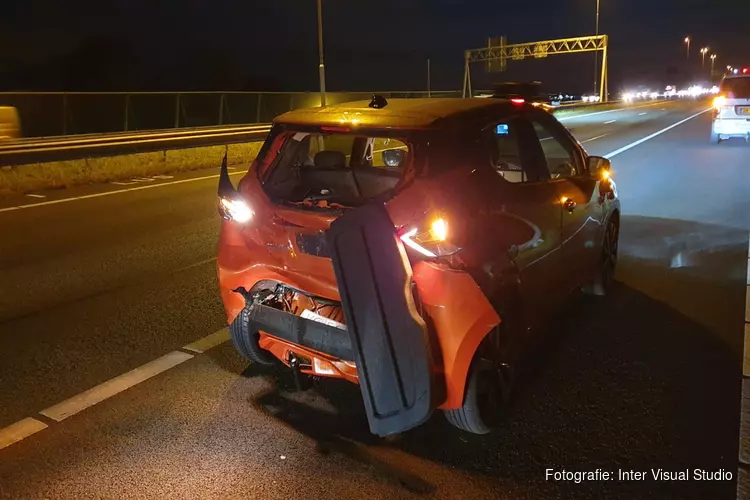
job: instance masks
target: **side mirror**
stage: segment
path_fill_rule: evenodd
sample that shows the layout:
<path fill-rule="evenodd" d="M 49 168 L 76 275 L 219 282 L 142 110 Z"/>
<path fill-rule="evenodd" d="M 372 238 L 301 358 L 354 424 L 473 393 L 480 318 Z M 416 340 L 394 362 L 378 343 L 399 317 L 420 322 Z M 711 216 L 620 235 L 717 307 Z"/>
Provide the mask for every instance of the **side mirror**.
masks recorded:
<path fill-rule="evenodd" d="M 382 159 L 386 166 L 391 167 L 400 167 L 404 159 L 405 154 L 404 150 L 400 149 L 390 149 L 382 151 Z"/>
<path fill-rule="evenodd" d="M 609 173 L 611 169 L 611 164 L 610 160 L 602 157 L 594 156 L 590 156 L 588 159 L 588 168 L 590 176 L 598 180 L 605 180 L 609 178 Z"/>

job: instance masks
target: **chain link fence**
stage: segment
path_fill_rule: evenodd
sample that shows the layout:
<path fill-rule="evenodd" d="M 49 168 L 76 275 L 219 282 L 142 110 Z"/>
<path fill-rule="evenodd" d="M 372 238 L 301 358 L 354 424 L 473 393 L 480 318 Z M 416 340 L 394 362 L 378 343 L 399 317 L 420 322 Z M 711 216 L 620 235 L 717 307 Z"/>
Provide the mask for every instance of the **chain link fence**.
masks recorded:
<path fill-rule="evenodd" d="M 270 122 L 276 116 L 289 110 L 320 105 L 320 95 L 315 92 L 296 93 L 242 92 L 137 92 L 132 93 L 116 92 L 89 93 L 85 92 L 0 92 L 0 106 L 12 106 L 18 109 L 23 137 L 35 137 L 108 133 L 162 129 L 260 123 Z M 374 93 L 390 98 L 416 98 L 429 96 L 427 91 L 406 92 L 332 92 L 326 94 L 327 105 L 358 100 L 369 100 Z M 431 91 L 430 97 L 460 97 L 460 91 Z"/>

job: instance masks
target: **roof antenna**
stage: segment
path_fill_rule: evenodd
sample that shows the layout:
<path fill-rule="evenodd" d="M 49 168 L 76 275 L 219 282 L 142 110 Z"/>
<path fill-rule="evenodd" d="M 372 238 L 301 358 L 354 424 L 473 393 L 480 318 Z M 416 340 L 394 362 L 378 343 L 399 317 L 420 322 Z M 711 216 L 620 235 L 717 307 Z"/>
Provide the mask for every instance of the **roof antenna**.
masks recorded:
<path fill-rule="evenodd" d="M 381 95 L 373 94 L 372 100 L 369 104 L 369 108 L 380 109 L 385 107 L 388 105 L 388 101 L 382 96 Z"/>

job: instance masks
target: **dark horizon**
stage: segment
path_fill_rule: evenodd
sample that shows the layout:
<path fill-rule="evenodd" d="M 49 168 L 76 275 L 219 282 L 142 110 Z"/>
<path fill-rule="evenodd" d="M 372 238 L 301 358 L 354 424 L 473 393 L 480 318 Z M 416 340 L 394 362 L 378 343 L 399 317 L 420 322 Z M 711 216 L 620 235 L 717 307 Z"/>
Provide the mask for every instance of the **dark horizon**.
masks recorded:
<path fill-rule="evenodd" d="M 207 5 L 170 2 L 155 6 L 144 1 L 104 5 L 88 0 L 62 6 L 48 0 L 38 0 L 11 7 L 0 23 L 0 90 L 103 91 L 211 90 L 318 91 L 315 1 L 279 0 L 275 2 L 235 5 L 226 0 Z M 510 44 L 594 34 L 595 0 L 573 0 L 564 8 L 549 0 L 505 6 L 482 0 L 386 0 L 345 5 L 339 0 L 324 0 L 324 39 L 328 91 L 426 90 L 428 58 L 431 62 L 432 89 L 459 89 L 463 74 L 463 50 L 485 46 L 487 38 L 506 35 Z M 699 48 L 707 44 L 718 56 L 716 69 L 750 63 L 742 48 L 750 45 L 750 37 L 741 25 L 750 12 L 750 4 L 716 5 L 709 0 L 695 0 L 688 9 L 675 0 L 655 4 L 641 0 L 602 0 L 599 32 L 610 35 L 610 92 L 618 92 L 632 85 L 686 84 L 708 79 L 710 60 L 701 72 Z M 486 75 L 481 64 L 473 65 L 474 88 L 486 87 L 495 80 L 543 80 L 550 91 L 580 93 L 593 91 L 594 53 L 588 53 L 509 63 L 509 72 Z M 691 65 L 687 65 L 684 36 L 691 35 Z"/>

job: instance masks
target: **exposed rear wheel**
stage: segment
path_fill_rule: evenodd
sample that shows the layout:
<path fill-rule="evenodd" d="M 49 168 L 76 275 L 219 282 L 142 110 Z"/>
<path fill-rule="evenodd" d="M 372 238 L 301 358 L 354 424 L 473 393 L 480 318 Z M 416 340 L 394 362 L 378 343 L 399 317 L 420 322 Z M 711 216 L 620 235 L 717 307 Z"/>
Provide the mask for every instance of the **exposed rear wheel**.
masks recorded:
<path fill-rule="evenodd" d="M 504 336 L 499 339 L 506 348 L 501 352 L 497 352 L 497 345 L 493 346 L 489 339 L 485 341 L 478 351 L 469 371 L 469 376 L 466 386 L 463 405 L 459 408 L 450 410 L 444 410 L 445 417 L 452 425 L 462 430 L 475 434 L 488 434 L 497 426 L 508 409 L 516 376 L 515 356 L 511 354 L 513 345 L 510 338 Z M 492 361 L 483 357 L 483 354 L 498 359 L 505 359 L 510 362 Z M 490 350 L 496 351 L 490 354 Z"/>
<path fill-rule="evenodd" d="M 244 308 L 230 326 L 230 336 L 235 349 L 244 357 L 252 362 L 264 365 L 271 365 L 276 362 L 276 358 L 270 353 L 259 346 L 259 333 L 255 330 L 251 330 L 247 308 Z"/>

